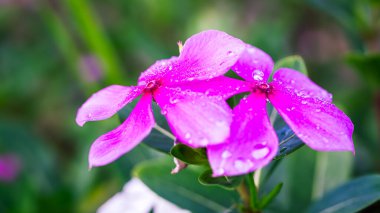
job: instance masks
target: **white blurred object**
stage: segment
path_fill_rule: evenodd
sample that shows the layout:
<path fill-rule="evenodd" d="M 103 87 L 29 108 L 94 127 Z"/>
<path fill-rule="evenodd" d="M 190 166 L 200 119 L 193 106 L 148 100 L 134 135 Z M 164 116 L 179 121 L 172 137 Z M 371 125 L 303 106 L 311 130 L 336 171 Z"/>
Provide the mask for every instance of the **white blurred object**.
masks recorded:
<path fill-rule="evenodd" d="M 115 195 L 100 207 L 97 212 L 100 213 L 149 213 L 152 208 L 154 213 L 190 213 L 190 211 L 182 209 L 162 198 L 157 195 L 146 186 L 143 182 L 136 178 L 132 178 L 123 188 L 123 191 Z"/>

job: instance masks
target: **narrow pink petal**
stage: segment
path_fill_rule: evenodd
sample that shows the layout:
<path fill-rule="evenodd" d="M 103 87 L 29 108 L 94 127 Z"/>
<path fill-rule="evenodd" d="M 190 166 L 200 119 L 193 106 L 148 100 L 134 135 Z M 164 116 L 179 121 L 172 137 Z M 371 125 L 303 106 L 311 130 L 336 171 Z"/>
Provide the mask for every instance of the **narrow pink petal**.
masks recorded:
<path fill-rule="evenodd" d="M 100 137 L 92 144 L 89 155 L 89 162 L 90 168 L 94 166 L 102 166 L 110 163 L 129 151 L 137 145 L 149 134 L 155 123 L 152 110 L 151 105 L 152 98 L 150 94 L 145 94 L 139 101 L 134 109 L 129 116 L 120 126 L 113 130 L 105 134 Z"/>
<path fill-rule="evenodd" d="M 178 61 L 178 57 L 173 57 L 169 59 L 158 60 L 146 70 L 147 71 L 142 72 L 139 78 L 138 83 L 139 86 L 143 86 L 147 84 L 152 81 L 156 81 L 162 79 L 169 73 L 174 72 L 178 72 L 180 65 Z"/>
<path fill-rule="evenodd" d="M 229 136 L 231 119 L 231 110 L 224 100 L 220 97 L 208 97 L 201 93 L 196 93 L 188 91 L 176 91 L 175 89 L 162 87 L 156 92 L 154 97 L 158 104 L 161 108 L 163 113 L 166 117 L 173 132 L 180 142 L 181 142 L 192 147 L 204 147 L 208 145 L 222 143 Z"/>
<path fill-rule="evenodd" d="M 281 68 L 276 71 L 273 77 L 273 84 L 278 84 L 285 88 L 292 91 L 301 97 L 308 98 L 312 97 L 320 99 L 325 101 L 332 102 L 332 95 L 328 92 L 313 82 L 305 75 L 295 70 L 287 68 Z"/>
<path fill-rule="evenodd" d="M 254 93 L 243 99 L 233 110 L 233 121 L 231 125 L 231 134 L 226 143 L 210 146 L 207 147 L 208 158 L 213 172 L 213 176 L 231 176 L 245 174 L 247 173 L 263 167 L 269 163 L 277 153 L 278 147 L 278 139 L 274 130 L 269 120 L 266 110 L 266 99 L 264 95 Z"/>
<path fill-rule="evenodd" d="M 270 75 L 273 69 L 274 63 L 271 57 L 266 53 L 260 49 L 250 45 L 246 43 L 246 47 L 236 64 L 231 68 L 234 71 L 241 77 L 248 81 L 262 81 L 266 82 Z"/>
<path fill-rule="evenodd" d="M 320 96 L 313 98 L 306 98 L 288 90 L 282 85 L 274 84 L 274 94 L 268 97 L 272 103 L 282 117 L 300 139 L 313 149 L 320 151 L 350 151 L 354 153 L 354 145 L 352 139 L 352 135 L 354 127 L 350 119 L 334 105 L 328 101 L 319 100 Z"/>
<path fill-rule="evenodd" d="M 177 90 L 185 91 L 189 91 L 203 93 L 207 96 L 219 96 L 227 99 L 234 95 L 244 92 L 250 91 L 250 88 L 247 83 L 247 82 L 223 76 L 218 77 L 207 80 L 198 80 L 190 82 L 185 82 L 168 86 Z"/>
<path fill-rule="evenodd" d="M 220 31 L 214 30 L 207 30 L 194 35 L 187 40 L 184 45 L 179 57 L 179 62 L 180 66 L 177 71 L 173 66 L 173 71 L 165 77 L 165 81 L 170 83 L 175 82 L 179 82 L 208 79 L 223 75 L 226 72 L 235 64 L 244 48 L 244 43 L 240 40 Z"/>
<path fill-rule="evenodd" d="M 77 113 L 76 119 L 77 125 L 83 126 L 87 121 L 91 121 L 102 120 L 110 117 L 114 115 L 118 111 L 142 93 L 142 88 L 133 86 L 129 87 L 122 86 L 116 85 L 112 85 L 97 92 L 90 97 L 80 108 Z"/>

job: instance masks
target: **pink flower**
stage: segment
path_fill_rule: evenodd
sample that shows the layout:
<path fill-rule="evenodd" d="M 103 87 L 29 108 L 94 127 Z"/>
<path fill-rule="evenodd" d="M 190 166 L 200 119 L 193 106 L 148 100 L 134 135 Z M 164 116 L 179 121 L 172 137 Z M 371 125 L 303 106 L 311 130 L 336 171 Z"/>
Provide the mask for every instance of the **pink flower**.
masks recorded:
<path fill-rule="evenodd" d="M 349 118 L 332 103 L 332 95 L 314 83 L 304 75 L 294 70 L 286 68 L 281 68 L 274 73 L 273 82 L 266 83 L 273 69 L 273 62 L 270 56 L 257 48 L 248 45 L 236 64 L 232 68 L 237 74 L 246 80 L 247 87 L 250 94 L 241 100 L 239 104 L 233 109 L 233 119 L 230 136 L 225 143 L 217 145 L 211 145 L 207 147 L 208 158 L 213 171 L 213 176 L 231 175 L 237 175 L 251 172 L 268 164 L 277 153 L 279 144 L 276 134 L 269 120 L 266 108 L 267 100 L 271 103 L 297 136 L 307 145 L 313 149 L 320 151 L 350 151 L 354 153 L 354 147 L 352 139 L 353 125 Z"/>
<path fill-rule="evenodd" d="M 241 81 L 221 76 L 237 61 L 244 48 L 243 42 L 222 32 L 214 30 L 208 30 L 195 35 L 187 40 L 179 56 L 168 59 L 158 61 L 142 73 L 138 81 L 138 86 L 125 86 L 113 85 L 103 89 L 92 95 L 82 106 L 79 110 L 75 121 L 81 126 L 86 122 L 109 118 L 131 101 L 141 95 L 143 95 L 127 119 L 117 128 L 99 137 L 92 145 L 89 156 L 90 167 L 108 164 L 132 149 L 148 135 L 155 124 L 151 106 L 152 99 L 159 105 L 169 124 L 174 134 L 181 142 L 193 147 L 204 147 L 208 145 L 223 143 L 229 135 L 232 117 L 230 109 L 223 99 L 239 92 Z"/>
<path fill-rule="evenodd" d="M 0 155 L 0 181 L 5 182 L 10 182 L 16 179 L 20 171 L 20 166 L 21 168 L 20 162 L 20 158 L 19 160 L 18 156 L 11 154 Z"/>

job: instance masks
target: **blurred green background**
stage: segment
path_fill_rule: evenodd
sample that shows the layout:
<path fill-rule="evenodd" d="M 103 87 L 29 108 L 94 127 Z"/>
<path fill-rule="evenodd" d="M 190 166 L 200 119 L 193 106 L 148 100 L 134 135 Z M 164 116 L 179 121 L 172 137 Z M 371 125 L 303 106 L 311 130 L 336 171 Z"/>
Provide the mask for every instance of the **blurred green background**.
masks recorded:
<path fill-rule="evenodd" d="M 94 92 L 110 84 L 134 85 L 139 74 L 157 60 L 178 54 L 177 40 L 184 41 L 193 34 L 206 29 L 217 29 L 222 30 L 264 50 L 277 60 L 289 55 L 298 54 L 304 57 L 311 79 L 334 94 L 334 102 L 350 116 L 355 125 L 354 140 L 356 148 L 356 156 L 345 156 L 338 166 L 344 168 L 344 174 L 338 169 L 326 170 L 328 177 L 342 177 L 337 184 L 357 176 L 380 172 L 380 54 L 380 1 L 360 0 L 265 0 L 260 1 L 240 0 L 233 1 L 173 0 L 20 0 L 0 0 L 0 155 L 11 155 L 19 159 L 20 172 L 13 181 L 0 182 L 0 212 L 95 212 L 98 207 L 121 189 L 131 176 L 130 170 L 135 164 L 157 156 L 155 152 L 141 145 L 114 163 L 88 172 L 87 157 L 90 145 L 100 135 L 117 126 L 118 118 L 86 124 L 82 129 L 75 124 L 76 109 Z M 298 179 L 298 188 L 309 187 L 325 178 L 319 171 L 321 163 L 315 152 L 305 147 L 290 157 L 282 174 L 287 174 L 289 180 Z M 289 199 L 286 195 L 291 187 L 280 194 L 278 208 L 285 212 L 302 208 L 314 198 L 320 196 L 323 191 L 293 190 Z M 309 171 L 313 174 L 314 184 L 310 182 Z M 291 202 L 296 198 L 302 198 L 303 202 Z M 279 174 L 276 179 L 284 180 L 283 176 Z"/>

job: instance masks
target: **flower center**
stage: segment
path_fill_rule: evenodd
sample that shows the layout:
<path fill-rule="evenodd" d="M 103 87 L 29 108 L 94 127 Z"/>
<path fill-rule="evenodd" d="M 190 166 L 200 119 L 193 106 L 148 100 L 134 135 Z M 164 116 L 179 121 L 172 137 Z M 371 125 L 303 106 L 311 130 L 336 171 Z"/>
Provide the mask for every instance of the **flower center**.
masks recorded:
<path fill-rule="evenodd" d="M 152 93 L 158 88 L 161 86 L 161 82 L 159 81 L 153 80 L 149 82 L 145 85 L 144 92 Z"/>
<path fill-rule="evenodd" d="M 253 87 L 253 92 L 257 92 L 267 94 L 265 95 L 269 95 L 272 92 L 273 88 L 270 84 L 262 82 L 258 83 Z"/>

